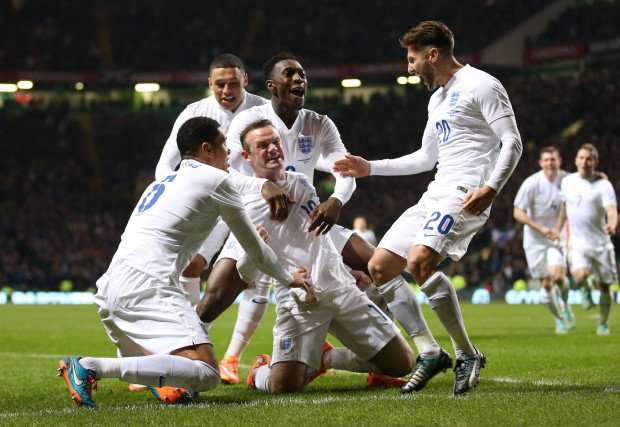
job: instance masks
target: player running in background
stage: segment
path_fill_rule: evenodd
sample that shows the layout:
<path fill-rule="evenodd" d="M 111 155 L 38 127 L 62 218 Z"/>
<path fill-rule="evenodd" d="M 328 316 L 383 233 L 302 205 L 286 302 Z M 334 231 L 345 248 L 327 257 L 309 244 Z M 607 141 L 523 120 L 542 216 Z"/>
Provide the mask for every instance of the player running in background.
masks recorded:
<path fill-rule="evenodd" d="M 599 303 L 600 315 L 597 331 L 598 335 L 609 335 L 608 320 L 612 303 L 609 284 L 618 283 L 615 253 L 611 237 L 615 234 L 618 222 L 617 200 L 612 184 L 607 180 L 598 178 L 595 174 L 595 169 L 599 162 L 598 152 L 594 145 L 588 143 L 581 146 L 574 160 L 578 171 L 565 177 L 561 185 L 561 195 L 563 202 L 561 203 L 556 232 L 562 228 L 567 218 L 570 225 L 569 250 L 568 255 L 572 276 L 580 287 L 587 286 L 588 276 L 592 275 L 601 294 Z"/>
<path fill-rule="evenodd" d="M 66 357 L 59 361 L 59 375 L 64 377 L 75 404 L 96 407 L 90 392 L 98 379 L 113 378 L 149 385 L 156 397 L 167 403 L 192 400 L 188 390 L 195 392 L 212 390 L 221 382 L 218 367 L 209 335 L 179 283 L 179 273 L 185 268 L 220 217 L 226 222 L 257 267 L 277 280 L 281 286 L 299 286 L 310 290 L 300 271 L 292 275 L 279 264 L 273 251 L 264 243 L 247 216 L 239 194 L 227 173 L 229 152 L 224 134 L 215 120 L 202 117 L 190 119 L 180 127 L 177 140 L 182 159 L 179 170 L 152 184 L 145 190 L 130 218 L 108 270 L 97 282 L 95 304 L 109 336 L 119 349 L 119 358 Z"/>
<path fill-rule="evenodd" d="M 471 344 L 466 330 L 455 290 L 451 282 L 437 267 L 446 256 L 458 261 L 464 255 L 473 236 L 487 220 L 493 200 L 509 178 L 521 155 L 522 145 L 513 110 L 505 90 L 499 81 L 487 73 L 457 62 L 453 55 L 454 41 L 453 33 L 441 22 L 425 21 L 410 30 L 401 38 L 401 45 L 407 49 L 408 71 L 421 77 L 429 90 L 435 90 L 428 104 L 428 119 L 420 150 L 400 158 L 368 162 L 361 157 L 348 155 L 334 165 L 334 170 L 347 176 L 360 177 L 371 175 L 411 175 L 430 170 L 437 165 L 437 173 L 418 203 L 403 213 L 384 236 L 369 263 L 369 269 L 374 282 L 378 286 L 387 283 L 408 267 L 414 278 L 428 298 L 429 303 L 451 337 L 456 354 L 454 394 L 459 397 L 477 384 L 480 370 L 485 365 L 486 357 Z"/>
<path fill-rule="evenodd" d="M 239 138 L 242 131 L 249 124 L 260 119 L 269 119 L 279 132 L 285 156 L 285 169 L 303 173 L 312 181 L 315 167 L 321 155 L 329 165 L 347 153 L 334 122 L 327 117 L 303 108 L 307 89 L 307 81 L 304 69 L 291 53 L 281 53 L 268 60 L 264 65 L 265 84 L 272 94 L 271 103 L 243 111 L 232 121 L 228 134 L 231 151 L 231 168 L 241 170 L 251 176 L 253 172 L 241 155 L 243 149 Z M 452 358 L 441 349 L 431 334 L 422 315 L 420 306 L 414 291 L 402 277 L 398 276 L 377 291 L 378 297 L 385 303 L 414 341 L 419 351 L 434 350 L 440 359 L 440 363 L 427 364 L 417 373 L 415 387 L 420 389 L 435 375 L 452 366 Z M 350 230 L 340 226 L 332 227 L 339 217 L 341 207 L 349 199 L 355 188 L 354 180 L 334 173 L 336 180 L 334 194 L 326 201 L 314 206 L 307 206 L 311 222 L 309 231 L 318 234 L 329 233 L 337 251 L 342 254 L 345 264 L 354 270 L 367 271 L 368 262 L 374 252 L 374 247 Z M 269 294 L 269 279 L 261 278 L 255 288 L 247 288 L 239 308 L 238 318 L 230 345 L 220 364 L 220 372 L 224 382 L 238 383 L 238 361 L 264 314 Z M 208 282 L 204 297 L 198 307 L 201 318 L 208 322 L 213 320 L 235 300 L 236 296 L 248 285 L 239 280 L 236 270 L 236 251 L 233 240 L 229 240 L 215 265 Z M 370 386 L 401 386 L 405 381 L 377 375 L 369 375 L 366 383 Z"/>
<path fill-rule="evenodd" d="M 361 216 L 357 216 L 353 222 L 353 230 L 365 240 L 374 246 L 378 243 L 374 232 L 367 228 L 367 221 L 365 217 Z"/>
<path fill-rule="evenodd" d="M 559 194 L 561 182 L 569 173 L 560 169 L 562 162 L 558 149 L 551 146 L 547 146 L 540 149 L 539 165 L 542 169 L 525 180 L 517 193 L 514 203 L 514 219 L 524 224 L 523 235 L 523 245 L 530 273 L 533 278 L 540 280 L 542 301 L 547 305 L 556 321 L 556 334 L 564 334 L 575 328 L 575 318 L 568 303 L 569 283 L 567 276 L 565 249 L 566 243 L 566 234 L 564 228 L 559 236 L 555 231 L 558 218 L 558 211 L 561 201 Z M 561 300 L 559 300 L 555 285 L 559 288 Z"/>
<path fill-rule="evenodd" d="M 263 354 L 256 358 L 247 380 L 248 386 L 271 392 L 300 392 L 308 381 L 328 368 L 344 369 L 356 372 L 377 372 L 397 377 L 407 374 L 413 367 L 413 352 L 395 325 L 356 285 L 356 280 L 348 272 L 329 235 L 308 232 L 312 208 L 320 204 L 316 191 L 305 174 L 291 171 L 285 172 L 286 159 L 280 136 L 269 120 L 263 119 L 248 125 L 240 134 L 243 147 L 242 156 L 252 168 L 255 176 L 270 179 L 285 190 L 296 202 L 284 223 L 269 219 L 269 210 L 260 194 L 248 194 L 242 198 L 253 222 L 265 227 L 270 236 L 270 245 L 284 266 L 290 269 L 304 268 L 311 276 L 312 292 L 296 289 L 288 290 L 280 287 L 275 290 L 277 319 L 274 327 L 273 358 Z M 348 348 L 334 348 L 324 344 L 328 330 Z M 255 269 L 250 269 L 249 277 L 244 277 L 247 282 L 251 282 Z"/>

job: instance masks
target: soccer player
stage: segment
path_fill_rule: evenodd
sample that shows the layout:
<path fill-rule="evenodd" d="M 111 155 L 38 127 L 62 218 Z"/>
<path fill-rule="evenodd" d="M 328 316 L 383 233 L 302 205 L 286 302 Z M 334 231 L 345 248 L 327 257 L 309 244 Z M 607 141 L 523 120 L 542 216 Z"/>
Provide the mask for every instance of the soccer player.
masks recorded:
<path fill-rule="evenodd" d="M 458 396 L 466 393 L 477 384 L 480 370 L 485 364 L 485 356 L 472 345 L 467 334 L 455 290 L 449 279 L 437 267 L 446 256 L 458 261 L 464 255 L 473 236 L 484 224 L 490 212 L 491 203 L 508 179 L 521 155 L 522 145 L 511 105 L 505 90 L 499 81 L 487 73 L 467 65 L 461 65 L 453 56 L 454 40 L 452 31 L 441 22 L 425 21 L 408 31 L 400 40 L 402 46 L 407 49 L 408 72 L 419 76 L 433 93 L 428 106 L 428 119 L 420 150 L 400 158 L 370 162 L 360 157 L 349 155 L 334 164 L 334 170 L 347 176 L 360 177 L 371 175 L 410 175 L 437 168 L 435 177 L 417 204 L 405 211 L 383 237 L 369 264 L 369 269 L 374 283 L 379 286 L 391 280 L 407 267 L 428 298 L 429 303 L 451 337 L 456 354 L 454 395 Z"/>
<path fill-rule="evenodd" d="M 272 95 L 270 103 L 243 111 L 232 122 L 227 136 L 231 149 L 231 168 L 240 170 L 250 176 L 254 173 L 243 158 L 240 134 L 247 125 L 259 119 L 268 119 L 274 124 L 282 140 L 282 148 L 285 154 L 285 169 L 304 173 L 312 183 L 315 167 L 321 155 L 329 165 L 346 154 L 346 150 L 335 125 L 329 118 L 303 108 L 307 89 L 307 81 L 304 69 L 292 54 L 285 52 L 270 58 L 264 65 L 265 83 Z M 338 253 L 342 254 L 345 264 L 354 270 L 367 271 L 367 266 L 375 248 L 350 230 L 340 226 L 332 227 L 337 220 L 342 206 L 350 197 L 355 188 L 354 180 L 334 173 L 336 183 L 333 195 L 326 201 L 316 205 L 305 206 L 311 216 L 308 231 L 317 234 L 329 233 Z M 441 361 L 440 365 L 426 366 L 419 373 L 415 386 L 420 389 L 436 374 L 453 366 L 449 354 L 441 349 L 430 332 L 422 315 L 420 306 L 414 291 L 402 277 L 398 276 L 378 290 L 391 311 L 412 338 L 420 352 L 433 352 Z M 269 294 L 269 280 L 259 279 L 255 287 L 247 289 L 240 305 L 238 318 L 230 345 L 220 364 L 220 372 L 224 382 L 238 383 L 238 361 L 265 312 Z M 236 250 L 234 240 L 229 239 L 211 273 L 204 296 L 198 307 L 199 314 L 204 321 L 210 322 L 232 303 L 236 297 L 247 285 L 238 279 L 236 268 Z M 367 378 L 367 385 L 401 386 L 405 381 L 370 374 Z"/>
<path fill-rule="evenodd" d="M 374 246 L 378 243 L 374 232 L 367 228 L 367 222 L 365 217 L 361 216 L 357 216 L 353 222 L 353 230 L 365 240 Z"/>
<path fill-rule="evenodd" d="M 561 202 L 556 232 L 562 228 L 567 218 L 570 226 L 569 247 L 568 256 L 572 276 L 580 287 L 585 286 L 589 276 L 592 275 L 601 294 L 599 303 L 600 315 L 597 331 L 598 335 L 609 335 L 608 320 L 612 303 L 609 284 L 618 283 L 615 254 L 611 236 L 615 234 L 618 223 L 617 200 L 612 184 L 607 180 L 595 177 L 595 169 L 599 161 L 598 151 L 593 144 L 586 143 L 578 150 L 575 161 L 578 171 L 565 177 L 561 185 Z"/>
<path fill-rule="evenodd" d="M 188 105 L 181 113 L 176 120 L 171 133 L 164 147 L 155 171 L 156 180 L 161 180 L 173 172 L 181 160 L 181 156 L 177 147 L 177 136 L 179 128 L 189 119 L 195 117 L 210 117 L 218 122 L 226 134 L 232 120 L 242 111 L 249 108 L 267 103 L 267 99 L 248 93 L 245 89 L 248 83 L 248 78 L 243 62 L 237 56 L 230 54 L 221 54 L 214 59 L 210 65 L 208 83 L 214 95 Z M 213 257 L 221 248 L 229 232 L 224 222 L 220 221 L 181 275 L 180 281 L 195 306 L 200 299 L 200 276 Z"/>
<path fill-rule="evenodd" d="M 566 234 L 564 228 L 560 236 L 555 233 L 558 217 L 558 211 L 561 201 L 559 194 L 561 182 L 569 173 L 560 169 L 562 161 L 558 149 L 548 145 L 540 150 L 539 165 L 542 169 L 526 179 L 517 193 L 514 204 L 514 218 L 524 224 L 523 237 L 523 244 L 530 273 L 533 278 L 540 280 L 542 301 L 547 305 L 556 322 L 556 334 L 564 334 L 575 328 L 575 318 L 568 303 L 569 282 L 567 277 L 566 260 L 564 250 L 566 242 Z M 562 312 L 555 286 L 559 286 L 564 308 Z"/>
<path fill-rule="evenodd" d="M 413 367 L 413 352 L 394 324 L 356 285 L 355 279 L 349 274 L 330 237 L 322 233 L 309 233 L 312 209 L 320 204 L 316 191 L 305 174 L 284 170 L 287 163 L 284 148 L 278 132 L 268 119 L 262 119 L 248 125 L 240 134 L 243 147 L 242 156 L 253 169 L 255 176 L 269 179 L 281 186 L 297 202 L 285 222 L 279 222 L 269 219 L 269 210 L 260 194 L 249 194 L 242 197 L 252 221 L 266 228 L 271 238 L 270 245 L 282 263 L 290 269 L 303 268 L 311 275 L 312 289 L 310 293 L 302 290 L 277 288 L 275 292 L 277 319 L 274 327 L 273 358 L 263 354 L 256 358 L 247 381 L 248 386 L 271 392 L 299 392 L 309 380 L 329 367 L 361 372 L 376 372 L 396 377 L 407 374 Z M 348 348 L 323 347 L 328 330 Z M 245 281 L 251 282 L 252 270 Z"/>
<path fill-rule="evenodd" d="M 302 271 L 291 274 L 279 263 L 272 250 L 264 243 L 247 216 L 239 194 L 227 173 L 229 151 L 226 145 L 226 138 L 217 122 L 211 118 L 197 117 L 189 120 L 179 128 L 177 141 L 182 160 L 179 170 L 152 184 L 146 189 L 130 217 L 119 246 L 106 273 L 98 281 L 95 302 L 107 332 L 119 351 L 120 358 L 66 357 L 59 361 L 59 371 L 66 381 L 75 404 L 96 407 L 91 395 L 92 386 L 101 378 L 114 378 L 148 385 L 157 397 L 167 403 L 192 400 L 188 390 L 195 392 L 211 390 L 221 382 L 218 367 L 209 335 L 179 284 L 179 273 L 185 268 L 220 216 L 235 234 L 255 266 L 276 279 L 280 286 L 300 286 L 310 291 Z"/>

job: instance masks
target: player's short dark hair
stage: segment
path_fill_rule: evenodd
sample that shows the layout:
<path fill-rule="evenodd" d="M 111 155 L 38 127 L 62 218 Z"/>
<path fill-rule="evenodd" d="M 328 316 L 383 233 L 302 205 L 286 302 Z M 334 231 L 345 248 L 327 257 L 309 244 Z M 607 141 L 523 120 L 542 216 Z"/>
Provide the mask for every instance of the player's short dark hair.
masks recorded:
<path fill-rule="evenodd" d="M 560 156 L 559 150 L 557 147 L 553 146 L 545 146 L 540 149 L 539 157 L 542 157 L 543 154 L 548 153 L 554 153 L 558 155 L 559 158 Z"/>
<path fill-rule="evenodd" d="M 221 54 L 216 57 L 210 64 L 209 73 L 211 74 L 212 70 L 218 68 L 238 68 L 245 75 L 245 70 L 243 62 L 240 58 L 232 54 Z"/>
<path fill-rule="evenodd" d="M 249 144 L 246 140 L 247 134 L 253 130 L 269 126 L 275 127 L 270 120 L 266 119 L 261 119 L 253 122 L 244 128 L 240 135 L 240 140 L 242 147 L 247 153 L 251 152 Z"/>
<path fill-rule="evenodd" d="M 593 144 L 589 143 L 584 143 L 579 149 L 579 150 L 583 150 L 582 149 L 590 151 L 591 154 L 594 161 L 597 162 L 599 161 L 599 154 L 597 149 Z"/>
<path fill-rule="evenodd" d="M 299 62 L 299 60 L 292 53 L 288 52 L 282 52 L 275 55 L 270 58 L 264 63 L 263 68 L 264 77 L 265 81 L 273 79 L 271 75 L 276 64 L 284 60 L 290 59 Z"/>
<path fill-rule="evenodd" d="M 203 142 L 207 142 L 214 144 L 220 133 L 219 129 L 220 125 L 216 120 L 206 117 L 193 117 L 186 121 L 180 128 L 177 134 L 177 145 L 181 155 L 182 156 L 188 155 L 193 156 L 197 154 Z"/>
<path fill-rule="evenodd" d="M 425 21 L 412 28 L 406 33 L 399 40 L 402 47 L 407 48 L 411 47 L 417 51 L 420 51 L 424 48 L 431 46 L 435 47 L 443 56 L 452 56 L 454 47 L 454 36 L 451 30 L 444 24 L 438 21 Z"/>

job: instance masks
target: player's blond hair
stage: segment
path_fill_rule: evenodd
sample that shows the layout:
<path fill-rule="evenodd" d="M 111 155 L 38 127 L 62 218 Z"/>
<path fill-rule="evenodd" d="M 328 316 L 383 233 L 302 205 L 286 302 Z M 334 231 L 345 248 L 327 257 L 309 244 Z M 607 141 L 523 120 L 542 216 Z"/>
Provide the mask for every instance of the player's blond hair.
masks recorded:
<path fill-rule="evenodd" d="M 594 161 L 597 162 L 599 161 L 599 155 L 598 151 L 594 145 L 590 143 L 585 143 L 580 147 L 580 151 L 582 149 L 586 150 L 590 152 Z"/>

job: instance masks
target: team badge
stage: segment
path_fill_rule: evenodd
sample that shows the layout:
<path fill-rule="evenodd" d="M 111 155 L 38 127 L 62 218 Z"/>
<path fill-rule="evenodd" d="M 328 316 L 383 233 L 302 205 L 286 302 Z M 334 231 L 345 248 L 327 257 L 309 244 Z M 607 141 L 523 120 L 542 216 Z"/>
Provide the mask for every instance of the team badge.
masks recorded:
<path fill-rule="evenodd" d="M 312 137 L 308 136 L 309 137 L 302 137 L 298 138 L 299 146 L 301 152 L 305 154 L 307 154 L 311 152 L 313 147 L 312 144 Z"/>
<path fill-rule="evenodd" d="M 280 340 L 280 350 L 286 353 L 290 351 L 292 347 L 292 338 L 284 338 Z"/>

